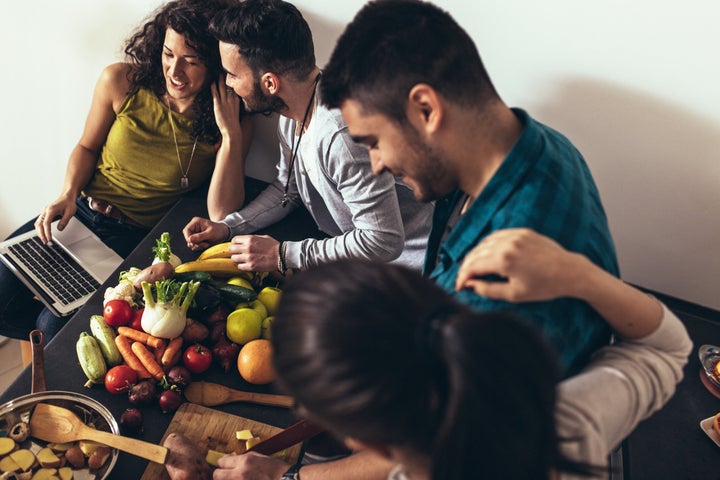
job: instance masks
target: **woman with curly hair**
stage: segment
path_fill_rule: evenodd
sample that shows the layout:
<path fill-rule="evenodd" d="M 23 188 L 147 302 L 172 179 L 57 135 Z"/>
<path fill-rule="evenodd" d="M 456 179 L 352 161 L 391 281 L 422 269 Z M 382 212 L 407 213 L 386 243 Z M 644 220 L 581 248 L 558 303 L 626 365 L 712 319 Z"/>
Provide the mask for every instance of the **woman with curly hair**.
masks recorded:
<path fill-rule="evenodd" d="M 209 22 L 215 13 L 232 4 L 232 0 L 176 0 L 162 6 L 125 42 L 126 61 L 106 67 L 98 80 L 81 138 L 71 153 L 60 195 L 45 207 L 39 216 L 16 231 L 13 236 L 36 228 L 42 241 L 51 242 L 51 223 L 59 218 L 58 228 L 63 229 L 73 215 L 88 226 L 111 248 L 123 257 L 127 256 L 183 194 L 208 185 L 207 206 L 210 217 L 220 219 L 240 208 L 244 200 L 244 161 L 249 145 L 249 132 L 241 118 L 240 98 L 224 87 L 217 42 L 208 31 Z M 0 335 L 25 339 L 36 325 L 45 331 L 46 338 L 52 337 L 66 322 L 32 299 L 32 293 L 4 265 L 0 269 Z"/>

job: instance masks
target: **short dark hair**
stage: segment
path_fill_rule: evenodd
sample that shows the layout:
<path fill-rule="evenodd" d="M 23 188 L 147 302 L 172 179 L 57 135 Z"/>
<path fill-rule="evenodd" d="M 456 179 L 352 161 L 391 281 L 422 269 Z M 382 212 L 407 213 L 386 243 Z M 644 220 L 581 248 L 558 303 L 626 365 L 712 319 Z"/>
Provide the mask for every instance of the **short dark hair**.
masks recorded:
<path fill-rule="evenodd" d="M 553 468 L 578 472 L 584 470 L 561 457 L 554 419 L 556 384 L 559 378 L 555 357 L 535 327 L 507 312 L 477 313 L 458 303 L 429 279 L 402 266 L 355 260 L 346 260 L 322 265 L 294 277 L 285 285 L 272 330 L 274 362 L 278 372 L 278 385 L 294 397 L 310 415 L 340 435 L 364 441 L 405 447 L 432 460 L 433 479 L 473 478 L 546 479 Z"/>
<path fill-rule="evenodd" d="M 320 86 L 322 100 L 329 108 L 340 108 L 345 100 L 352 99 L 358 101 L 366 111 L 382 113 L 401 124 L 405 123 L 405 107 L 407 95 L 412 87 L 419 83 L 429 84 L 449 101 L 465 104 L 474 104 L 498 97 L 473 41 L 448 13 L 429 3 L 416 0 L 377 0 L 368 3 L 359 11 L 340 37 L 327 65 L 323 70 L 323 81 Z"/>
<path fill-rule="evenodd" d="M 216 15 L 211 22 L 210 30 L 217 40 L 236 45 L 240 54 L 247 62 L 255 74 L 270 72 L 291 75 L 298 79 L 302 79 L 309 75 L 315 67 L 314 45 L 310 28 L 298 9 L 290 3 L 280 0 L 255 0 L 242 2 Z"/>

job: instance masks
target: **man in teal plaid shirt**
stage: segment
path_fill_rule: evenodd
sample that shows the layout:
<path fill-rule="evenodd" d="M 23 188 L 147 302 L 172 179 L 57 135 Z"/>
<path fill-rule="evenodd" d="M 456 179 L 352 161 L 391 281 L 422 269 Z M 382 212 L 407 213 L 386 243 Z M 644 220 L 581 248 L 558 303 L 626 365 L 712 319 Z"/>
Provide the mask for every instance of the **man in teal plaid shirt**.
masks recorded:
<path fill-rule="evenodd" d="M 389 170 L 411 186 L 417 199 L 436 202 L 424 271 L 439 284 L 478 310 L 513 309 L 539 328 L 557 351 L 567 376 L 585 365 L 591 353 L 611 339 L 608 327 L 588 305 L 575 299 L 562 299 L 518 305 L 490 300 L 467 290 L 455 292 L 455 276 L 466 254 L 488 234 L 499 229 L 526 227 L 550 237 L 569 250 L 581 253 L 609 272 L 619 275 L 614 246 L 597 189 L 581 154 L 564 135 L 532 119 L 524 110 L 508 108 L 496 92 L 470 36 L 445 12 L 430 3 L 402 0 L 391 0 L 367 4 L 344 31 L 323 74 L 320 97 L 329 107 L 341 109 L 353 139 L 367 146 L 375 173 Z"/>

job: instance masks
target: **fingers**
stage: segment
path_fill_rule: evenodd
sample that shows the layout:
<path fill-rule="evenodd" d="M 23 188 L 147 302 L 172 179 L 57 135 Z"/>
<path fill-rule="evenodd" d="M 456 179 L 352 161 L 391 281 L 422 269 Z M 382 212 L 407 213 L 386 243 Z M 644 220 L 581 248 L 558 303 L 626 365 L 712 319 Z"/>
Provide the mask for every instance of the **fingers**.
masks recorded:
<path fill-rule="evenodd" d="M 47 244 L 52 241 L 52 224 L 53 216 L 50 212 L 49 208 L 45 208 L 37 218 L 36 217 L 35 226 L 36 230 L 42 242 Z"/>

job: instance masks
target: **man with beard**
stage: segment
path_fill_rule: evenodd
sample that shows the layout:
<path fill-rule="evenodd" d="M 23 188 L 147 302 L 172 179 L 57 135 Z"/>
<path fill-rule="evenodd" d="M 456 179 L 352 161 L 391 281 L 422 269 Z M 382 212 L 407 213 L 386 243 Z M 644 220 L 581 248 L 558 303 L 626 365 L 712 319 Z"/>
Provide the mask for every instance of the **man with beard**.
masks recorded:
<path fill-rule="evenodd" d="M 313 41 L 309 27 L 299 11 L 291 4 L 278 0 L 261 0 L 241 3 L 214 17 L 210 29 L 218 40 L 227 85 L 242 98 L 247 112 L 261 114 L 280 113 L 278 128 L 281 155 L 277 179 L 244 208 L 217 223 L 203 218 L 193 218 L 183 230 L 189 248 L 200 249 L 232 238 L 230 250 L 239 269 L 248 271 L 305 270 L 322 263 L 344 258 L 359 258 L 380 261 L 394 261 L 419 270 L 422 266 L 431 221 L 432 207 L 415 200 L 409 187 L 399 182 L 388 172 L 377 176 L 373 174 L 367 151 L 351 139 L 339 110 L 329 110 L 319 102 L 317 90 L 323 79 L 315 61 Z M 298 205 L 304 205 L 327 238 L 280 242 L 272 237 L 250 234 L 281 220 Z"/>
<path fill-rule="evenodd" d="M 323 102 L 330 108 L 340 108 L 353 138 L 368 148 L 375 173 L 401 175 L 419 200 L 436 202 L 424 273 L 476 310 L 513 309 L 539 328 L 558 352 L 565 376 L 583 367 L 595 350 L 609 341 L 610 333 L 603 321 L 585 302 L 567 298 L 512 306 L 505 302 L 488 299 L 462 287 L 456 292 L 456 276 L 465 256 L 485 237 L 497 229 L 527 227 L 556 240 L 566 249 L 584 254 L 602 268 L 617 276 L 618 268 L 613 244 L 599 194 L 584 159 L 565 136 L 531 118 L 524 110 L 507 107 L 494 88 L 471 38 L 448 13 L 427 2 L 412 0 L 371 1 L 360 11 L 341 36 L 325 69 L 320 91 Z M 506 279 L 489 277 L 498 282 Z"/>

